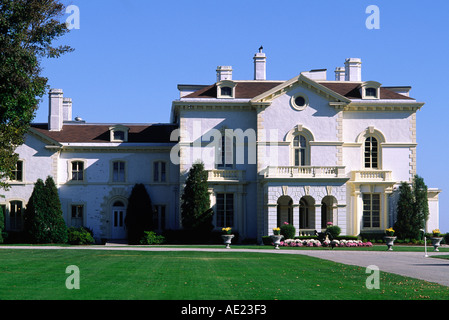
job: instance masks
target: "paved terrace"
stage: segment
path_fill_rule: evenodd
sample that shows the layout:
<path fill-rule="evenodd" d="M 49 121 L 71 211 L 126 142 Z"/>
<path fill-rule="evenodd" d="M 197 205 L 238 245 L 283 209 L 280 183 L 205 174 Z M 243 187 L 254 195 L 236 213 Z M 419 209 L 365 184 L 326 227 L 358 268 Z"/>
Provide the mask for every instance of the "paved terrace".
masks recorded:
<path fill-rule="evenodd" d="M 206 248 L 193 248 L 171 247 L 167 246 L 159 247 L 144 247 L 136 246 L 116 245 L 94 246 L 75 246 L 71 247 L 45 246 L 0 246 L 0 249 L 33 249 L 56 250 L 64 249 L 67 250 L 120 250 L 143 251 L 194 251 L 217 252 L 253 252 L 264 253 L 287 254 L 306 255 L 345 264 L 366 267 L 373 265 L 377 266 L 380 271 L 392 273 L 436 283 L 449 287 L 449 260 L 431 258 L 431 256 L 438 255 L 449 255 L 449 252 L 433 252 L 431 247 L 427 257 L 425 257 L 424 248 L 422 252 L 371 251 L 329 250 L 295 250 L 243 249 L 239 249 L 235 247 L 230 249 Z"/>

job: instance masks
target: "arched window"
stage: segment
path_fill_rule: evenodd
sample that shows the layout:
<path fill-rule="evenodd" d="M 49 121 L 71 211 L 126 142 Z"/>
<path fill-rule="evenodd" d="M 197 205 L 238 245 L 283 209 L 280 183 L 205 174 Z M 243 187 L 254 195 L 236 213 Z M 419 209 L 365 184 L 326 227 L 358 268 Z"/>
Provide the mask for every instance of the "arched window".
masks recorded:
<path fill-rule="evenodd" d="M 372 137 L 368 137 L 365 141 L 364 150 L 364 160 L 365 168 L 377 169 L 379 168 L 378 164 L 379 162 L 379 155 L 378 142 L 376 138 Z"/>
<path fill-rule="evenodd" d="M 303 166 L 308 165 L 308 144 L 306 138 L 302 135 L 296 135 L 294 138 L 293 143 L 294 165 L 297 166 Z"/>

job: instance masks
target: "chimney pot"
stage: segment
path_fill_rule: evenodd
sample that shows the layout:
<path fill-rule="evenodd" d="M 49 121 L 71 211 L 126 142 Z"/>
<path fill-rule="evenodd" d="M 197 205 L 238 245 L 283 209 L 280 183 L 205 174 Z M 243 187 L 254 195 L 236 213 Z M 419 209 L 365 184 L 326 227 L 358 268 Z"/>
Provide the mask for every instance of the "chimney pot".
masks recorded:
<path fill-rule="evenodd" d="M 262 52 L 263 48 L 261 45 L 258 52 L 255 55 L 253 59 L 254 59 L 254 80 L 266 80 L 266 58 L 267 60 L 265 53 Z"/>

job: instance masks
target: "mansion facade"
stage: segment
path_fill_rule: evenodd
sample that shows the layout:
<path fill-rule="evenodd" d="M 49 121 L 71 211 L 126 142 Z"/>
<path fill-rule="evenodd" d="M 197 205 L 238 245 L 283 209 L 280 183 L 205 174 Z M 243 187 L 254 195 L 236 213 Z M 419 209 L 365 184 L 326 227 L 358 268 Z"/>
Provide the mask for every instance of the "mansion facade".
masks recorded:
<path fill-rule="evenodd" d="M 180 198 L 189 169 L 197 161 L 203 161 L 208 174 L 211 203 L 214 210 L 213 223 L 216 229 L 232 227 L 242 240 L 261 242 L 262 237 L 272 233 L 272 229 L 286 222 L 295 225 L 298 235 L 306 235 L 325 228 L 328 222 L 338 225 L 344 235 L 381 232 L 395 224 L 399 184 L 403 181 L 411 182 L 417 170 L 416 116 L 423 104 L 410 97 L 410 87 L 387 87 L 376 81 L 361 81 L 361 59 L 347 58 L 343 66 L 335 69 L 335 80 L 327 80 L 327 70 L 321 69 L 303 72 L 287 81 L 266 80 L 266 56 L 261 49 L 254 56 L 254 77 L 250 80 L 233 80 L 231 66 L 219 66 L 216 71 L 216 82 L 208 85 L 177 85 L 181 96 L 172 102 L 170 122 L 165 124 L 87 123 L 80 119 L 72 120 L 72 100 L 64 97 L 61 89 L 52 89 L 49 93 L 49 121 L 44 124 L 32 124 L 24 144 L 16 149 L 20 159 L 10 189 L 0 201 L 5 213 L 6 231 L 19 231 L 23 226 L 23 212 L 37 180 L 52 176 L 58 187 L 64 218 L 68 226 L 84 226 L 93 230 L 95 239 L 126 239 L 127 233 L 124 222 L 129 194 L 136 183 L 145 184 L 154 206 L 153 218 L 158 232 L 181 229 Z M 430 214 L 426 231 L 439 228 L 438 189 L 430 188 L 428 194 Z"/>

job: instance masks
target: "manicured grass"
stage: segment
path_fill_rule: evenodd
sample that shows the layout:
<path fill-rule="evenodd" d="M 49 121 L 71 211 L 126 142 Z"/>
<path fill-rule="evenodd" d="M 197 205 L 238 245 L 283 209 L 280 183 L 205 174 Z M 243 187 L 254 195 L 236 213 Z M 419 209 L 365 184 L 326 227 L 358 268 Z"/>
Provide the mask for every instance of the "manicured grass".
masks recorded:
<path fill-rule="evenodd" d="M 0 299 L 11 300 L 50 300 L 132 299 L 161 300 L 302 300 L 325 299 L 340 300 L 449 299 L 449 288 L 432 283 L 381 272 L 380 277 L 380 289 L 366 289 L 367 274 L 365 268 L 345 265 L 301 255 L 284 255 L 264 253 L 226 252 L 154 252 L 132 251 L 90 250 L 23 250 L 1 249 L 0 254 Z M 70 274 L 66 274 L 66 268 L 71 265 L 76 265 L 80 271 L 80 290 L 67 290 L 65 283 Z"/>

